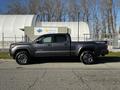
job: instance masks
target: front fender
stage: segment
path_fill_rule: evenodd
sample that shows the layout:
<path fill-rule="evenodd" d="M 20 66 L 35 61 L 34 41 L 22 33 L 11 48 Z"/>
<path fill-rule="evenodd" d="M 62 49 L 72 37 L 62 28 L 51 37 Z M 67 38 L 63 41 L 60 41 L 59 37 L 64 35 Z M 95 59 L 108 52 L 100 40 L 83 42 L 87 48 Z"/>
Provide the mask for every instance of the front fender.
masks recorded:
<path fill-rule="evenodd" d="M 31 56 L 34 55 L 34 51 L 33 53 L 31 49 L 29 46 L 26 45 L 22 46 L 16 46 L 12 48 L 10 52 L 11 52 L 11 56 L 13 56 L 13 59 L 17 51 L 24 50 L 28 51 L 28 52 Z"/>

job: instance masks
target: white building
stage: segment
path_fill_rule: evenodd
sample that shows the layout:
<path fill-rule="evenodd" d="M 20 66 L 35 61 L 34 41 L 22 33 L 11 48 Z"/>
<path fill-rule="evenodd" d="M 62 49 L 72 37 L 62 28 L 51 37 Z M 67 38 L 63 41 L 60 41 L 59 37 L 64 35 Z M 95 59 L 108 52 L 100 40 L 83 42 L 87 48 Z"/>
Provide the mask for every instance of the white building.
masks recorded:
<path fill-rule="evenodd" d="M 69 28 L 71 32 L 71 36 L 75 39 L 77 39 L 78 35 L 78 22 L 40 22 L 40 18 L 39 15 L 0 15 L 0 40 L 1 42 L 3 40 L 3 36 L 4 38 L 5 36 L 4 41 L 14 41 L 14 39 L 18 39 L 15 41 L 20 41 L 21 39 L 19 38 L 19 39 L 16 37 L 21 37 L 24 36 L 24 32 L 21 30 L 19 29 L 24 29 L 24 27 L 65 27 Z M 85 22 L 80 22 L 79 25 L 79 36 L 80 40 L 83 40 L 85 34 L 90 34 L 88 26 Z"/>
<path fill-rule="evenodd" d="M 20 28 L 24 28 L 26 26 L 32 26 L 33 23 L 32 23 L 35 16 L 33 15 L 0 15 L 0 41 L 1 41 L 3 36 L 7 38 L 4 38 L 4 40 L 9 41 L 13 40 L 12 36 L 13 37 L 22 37 L 24 34 L 24 32 L 20 30 Z"/>

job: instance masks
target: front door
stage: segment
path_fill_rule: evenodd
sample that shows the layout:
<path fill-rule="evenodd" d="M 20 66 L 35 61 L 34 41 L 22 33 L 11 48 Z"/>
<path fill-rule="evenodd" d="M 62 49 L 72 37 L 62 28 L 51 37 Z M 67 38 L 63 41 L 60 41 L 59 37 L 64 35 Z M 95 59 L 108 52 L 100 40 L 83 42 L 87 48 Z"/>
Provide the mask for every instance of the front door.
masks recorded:
<path fill-rule="evenodd" d="M 52 35 L 46 35 L 48 36 L 44 36 L 40 37 L 34 45 L 35 51 L 35 55 L 38 57 L 44 57 L 49 56 L 53 56 L 52 52 L 51 54 L 52 48 L 52 43 L 53 39 Z"/>

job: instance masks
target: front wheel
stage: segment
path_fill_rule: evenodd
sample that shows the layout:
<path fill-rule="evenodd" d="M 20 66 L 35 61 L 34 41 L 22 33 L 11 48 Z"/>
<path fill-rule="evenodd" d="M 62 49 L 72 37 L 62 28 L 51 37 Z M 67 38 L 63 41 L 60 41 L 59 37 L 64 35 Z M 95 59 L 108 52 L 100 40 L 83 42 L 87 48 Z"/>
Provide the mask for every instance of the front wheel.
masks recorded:
<path fill-rule="evenodd" d="M 16 61 L 19 65 L 25 65 L 29 63 L 30 58 L 27 52 L 25 51 L 21 51 L 17 52 L 15 57 Z"/>
<path fill-rule="evenodd" d="M 81 55 L 80 56 L 81 63 L 82 62 L 85 64 L 91 64 L 95 63 L 94 56 L 93 52 L 89 51 L 83 51 Z"/>

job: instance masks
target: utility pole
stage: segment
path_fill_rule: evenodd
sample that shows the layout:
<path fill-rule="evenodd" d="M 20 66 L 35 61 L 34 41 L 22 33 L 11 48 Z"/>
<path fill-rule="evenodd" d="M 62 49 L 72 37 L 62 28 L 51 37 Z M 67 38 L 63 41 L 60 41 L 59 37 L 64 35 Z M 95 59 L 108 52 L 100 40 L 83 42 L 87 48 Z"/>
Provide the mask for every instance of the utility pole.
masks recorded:
<path fill-rule="evenodd" d="M 80 12 L 78 12 L 78 42 L 79 40 L 79 18 Z"/>
<path fill-rule="evenodd" d="M 2 32 L 2 49 L 4 49 L 4 32 Z"/>

